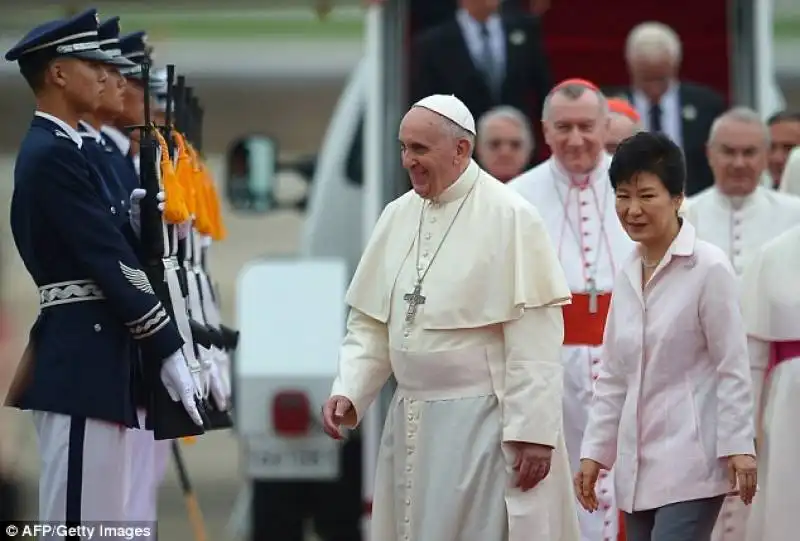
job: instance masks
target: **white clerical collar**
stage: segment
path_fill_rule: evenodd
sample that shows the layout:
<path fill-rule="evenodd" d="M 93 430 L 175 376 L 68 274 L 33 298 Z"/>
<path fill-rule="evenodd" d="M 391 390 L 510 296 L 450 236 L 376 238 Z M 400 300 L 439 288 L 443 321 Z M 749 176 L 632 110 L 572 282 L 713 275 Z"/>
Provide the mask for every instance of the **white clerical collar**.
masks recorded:
<path fill-rule="evenodd" d="M 50 114 L 40 111 L 35 111 L 34 115 L 49 121 L 57 125 L 68 137 L 74 141 L 79 148 L 81 148 L 83 143 L 82 138 L 78 132 L 71 126 L 64 121 Z"/>
<path fill-rule="evenodd" d="M 87 122 L 83 120 L 79 120 L 79 126 L 85 134 L 87 134 L 95 140 L 99 142 L 101 139 L 101 133 L 97 130 Z"/>
<path fill-rule="evenodd" d="M 446 189 L 437 197 L 431 201 L 435 204 L 446 204 L 460 199 L 466 195 L 474 185 L 480 173 L 480 168 L 474 160 L 470 160 L 470 164 L 454 183 Z"/>
<path fill-rule="evenodd" d="M 760 195 L 763 188 L 759 186 L 752 192 L 744 196 L 729 196 L 725 194 L 715 186 L 713 189 L 717 196 L 717 198 L 723 206 L 723 207 L 728 208 L 734 211 L 739 211 L 754 202 L 756 198 Z"/>
<path fill-rule="evenodd" d="M 107 136 L 117 147 L 123 155 L 127 155 L 130 150 L 131 144 L 130 138 L 119 130 L 111 126 L 103 125 L 100 129 L 101 133 Z"/>
<path fill-rule="evenodd" d="M 555 177 L 560 181 L 578 188 L 592 185 L 600 180 L 605 180 L 607 177 L 607 173 L 611 160 L 611 156 L 603 150 L 595 168 L 587 174 L 574 174 L 569 172 L 558 159 L 553 156 L 550 159 L 551 169 Z"/>

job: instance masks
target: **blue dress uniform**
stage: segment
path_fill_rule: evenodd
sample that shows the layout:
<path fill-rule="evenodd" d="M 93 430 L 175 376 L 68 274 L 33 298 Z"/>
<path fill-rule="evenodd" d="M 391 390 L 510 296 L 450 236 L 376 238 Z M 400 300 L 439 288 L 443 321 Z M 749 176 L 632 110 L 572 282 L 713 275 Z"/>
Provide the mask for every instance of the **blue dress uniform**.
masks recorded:
<path fill-rule="evenodd" d="M 12 233 L 22 260 L 39 289 L 40 313 L 30 333 L 30 342 L 15 382 L 25 381 L 12 390 L 11 404 L 19 409 L 33 410 L 41 460 L 39 520 L 75 523 L 96 520 L 125 520 L 125 493 L 129 478 L 124 427 L 137 427 L 131 376 L 135 343 L 151 358 L 171 359 L 184 343 L 176 327 L 153 292 L 130 243 L 131 226 L 119 220 L 108 197 L 108 185 L 90 163 L 84 141 L 71 124 L 46 112 L 37 110 L 17 156 L 11 210 Z M 7 61 L 18 61 L 24 74 L 47 67 L 54 60 L 64 57 L 97 63 L 114 63 L 98 46 L 96 11 L 89 10 L 70 19 L 49 22 L 30 31 L 6 56 Z M 53 87 L 36 96 L 40 109 L 62 90 Z M 65 93 L 61 103 L 69 103 Z"/>
<path fill-rule="evenodd" d="M 140 187 L 138 170 L 134 156 L 131 152 L 131 144 L 129 138 L 119 130 L 110 126 L 104 126 L 100 131 L 110 146 L 115 151 L 112 159 L 115 170 L 129 192 Z M 147 45 L 147 33 L 140 30 L 118 38 L 117 46 L 121 57 L 131 62 L 136 68 L 120 70 L 131 84 L 141 84 L 141 71 L 137 69 L 142 62 L 149 59 L 149 49 Z"/>

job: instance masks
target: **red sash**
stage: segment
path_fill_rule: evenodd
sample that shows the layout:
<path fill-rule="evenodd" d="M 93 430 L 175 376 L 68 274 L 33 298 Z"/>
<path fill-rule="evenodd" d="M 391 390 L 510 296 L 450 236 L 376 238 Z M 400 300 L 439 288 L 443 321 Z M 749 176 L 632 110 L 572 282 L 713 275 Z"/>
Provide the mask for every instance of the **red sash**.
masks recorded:
<path fill-rule="evenodd" d="M 602 344 L 605 325 L 610 305 L 611 297 L 610 293 L 597 294 L 596 312 L 592 313 L 590 309 L 591 299 L 588 293 L 572 293 L 572 303 L 563 307 L 564 328 L 565 330 L 564 345 L 579 346 L 598 346 Z"/>

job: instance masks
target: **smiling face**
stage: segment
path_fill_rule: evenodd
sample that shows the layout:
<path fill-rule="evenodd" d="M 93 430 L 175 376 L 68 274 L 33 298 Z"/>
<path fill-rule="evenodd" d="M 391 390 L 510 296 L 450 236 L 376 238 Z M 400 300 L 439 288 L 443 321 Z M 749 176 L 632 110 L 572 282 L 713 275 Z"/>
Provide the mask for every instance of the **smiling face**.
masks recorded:
<path fill-rule="evenodd" d="M 425 198 L 436 197 L 453 184 L 470 159 L 471 147 L 469 140 L 457 136 L 443 117 L 423 107 L 413 107 L 402 120 L 399 131 L 402 165 L 408 172 L 413 188 L 418 195 Z"/>
<path fill-rule="evenodd" d="M 643 172 L 634 176 L 630 181 L 619 184 L 616 190 L 616 212 L 621 224 L 632 240 L 645 244 L 652 243 L 667 236 L 674 225 L 677 213 L 683 201 L 683 196 L 671 196 L 659 177 L 651 173 Z"/>
<path fill-rule="evenodd" d="M 574 174 L 587 174 L 598 164 L 606 140 L 609 120 L 602 106 L 598 93 L 585 89 L 578 98 L 573 98 L 560 91 L 551 96 L 543 125 L 545 139 L 553 154 L 568 172 Z"/>
<path fill-rule="evenodd" d="M 727 196 L 746 196 L 756 189 L 767 166 L 767 137 L 763 125 L 752 122 L 744 122 L 731 117 L 721 121 L 708 144 L 707 154 L 717 188 Z"/>

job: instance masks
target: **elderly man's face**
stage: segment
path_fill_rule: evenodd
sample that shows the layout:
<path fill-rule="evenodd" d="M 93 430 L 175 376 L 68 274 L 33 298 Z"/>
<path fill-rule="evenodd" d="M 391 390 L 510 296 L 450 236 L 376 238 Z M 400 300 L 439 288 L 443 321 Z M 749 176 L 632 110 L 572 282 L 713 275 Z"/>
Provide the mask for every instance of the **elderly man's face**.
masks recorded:
<path fill-rule="evenodd" d="M 408 172 L 413 188 L 421 197 L 430 198 L 436 197 L 457 179 L 456 173 L 469 157 L 469 143 L 464 140 L 459 140 L 447 131 L 442 117 L 422 107 L 413 107 L 405 116 L 401 123 L 399 134 L 402 164 Z"/>
<path fill-rule="evenodd" d="M 545 139 L 553 154 L 571 174 L 585 174 L 590 172 L 598 162 L 606 140 L 608 127 L 608 117 L 603 114 L 597 93 L 586 90 L 578 99 L 572 99 L 562 94 L 555 94 L 551 99 L 547 118 L 544 123 Z"/>
<path fill-rule="evenodd" d="M 718 127 L 713 139 L 709 143 L 707 152 L 710 165 L 714 175 L 716 185 L 720 191 L 729 196 L 744 196 L 753 192 L 759 184 L 767 162 L 767 141 L 763 126 L 753 123 L 749 123 L 729 119 L 722 122 Z"/>
<path fill-rule="evenodd" d="M 677 77 L 678 66 L 667 54 L 654 58 L 646 58 L 639 56 L 635 56 L 627 63 L 632 86 L 643 93 L 651 103 L 658 103 L 667 91 L 672 80 Z"/>
<path fill-rule="evenodd" d="M 771 146 L 768 159 L 768 164 L 770 175 L 775 183 L 780 182 L 789 154 L 793 148 L 800 145 L 800 121 L 790 120 L 777 122 L 770 127 L 770 132 Z"/>
<path fill-rule="evenodd" d="M 621 141 L 630 137 L 634 134 L 637 128 L 637 124 L 627 116 L 615 113 L 611 113 L 608 131 L 605 146 L 607 152 L 613 155 L 616 151 Z"/>
<path fill-rule="evenodd" d="M 523 172 L 530 158 L 531 148 L 529 137 L 518 123 L 508 118 L 494 118 L 483 127 L 483 131 L 479 136 L 479 141 L 476 151 L 482 164 L 491 175 L 505 183 Z"/>

